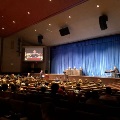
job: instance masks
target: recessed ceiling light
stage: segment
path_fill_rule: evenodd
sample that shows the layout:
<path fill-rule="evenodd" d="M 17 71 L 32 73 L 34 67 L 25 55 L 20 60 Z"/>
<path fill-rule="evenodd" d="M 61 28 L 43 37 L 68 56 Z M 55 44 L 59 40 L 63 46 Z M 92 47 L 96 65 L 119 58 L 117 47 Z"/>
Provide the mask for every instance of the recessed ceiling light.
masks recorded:
<path fill-rule="evenodd" d="M 2 27 L 2 31 L 3 30 L 6 28 Z"/>
<path fill-rule="evenodd" d="M 51 24 L 48 25 L 51 26 Z"/>
<path fill-rule="evenodd" d="M 35 31 L 37 31 L 36 28 Z"/>
<path fill-rule="evenodd" d="M 15 23 L 15 21 L 12 22 Z"/>
<path fill-rule="evenodd" d="M 71 16 L 68 17 L 71 18 Z"/>
<path fill-rule="evenodd" d="M 2 18 L 4 17 L 3 15 Z"/>
<path fill-rule="evenodd" d="M 26 13 L 30 14 L 30 12 L 28 12 Z"/>
<path fill-rule="evenodd" d="M 52 32 L 50 29 L 46 29 L 47 31 Z"/>
<path fill-rule="evenodd" d="M 99 5 L 96 6 L 99 7 Z"/>
<path fill-rule="evenodd" d="M 48 0 L 51 1 L 53 0 Z"/>

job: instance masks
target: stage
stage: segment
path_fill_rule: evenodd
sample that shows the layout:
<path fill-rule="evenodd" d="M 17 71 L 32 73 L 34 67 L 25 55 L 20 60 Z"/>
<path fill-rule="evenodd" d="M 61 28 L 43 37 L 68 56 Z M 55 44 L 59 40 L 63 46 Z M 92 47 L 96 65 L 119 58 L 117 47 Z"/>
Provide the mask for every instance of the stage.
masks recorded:
<path fill-rule="evenodd" d="M 78 81 L 80 78 L 83 82 L 84 81 L 87 79 L 88 81 L 92 81 L 97 82 L 98 79 L 102 80 L 103 83 L 107 85 L 109 84 L 116 83 L 120 82 L 120 78 L 105 77 L 91 76 L 83 76 L 69 75 L 68 78 L 69 81 L 73 81 L 74 80 Z M 47 79 L 51 80 L 55 80 L 59 79 L 60 80 L 64 80 L 65 79 L 65 75 L 64 74 L 46 74 L 45 77 L 47 75 Z M 39 73 L 32 73 L 33 76 L 39 76 Z"/>

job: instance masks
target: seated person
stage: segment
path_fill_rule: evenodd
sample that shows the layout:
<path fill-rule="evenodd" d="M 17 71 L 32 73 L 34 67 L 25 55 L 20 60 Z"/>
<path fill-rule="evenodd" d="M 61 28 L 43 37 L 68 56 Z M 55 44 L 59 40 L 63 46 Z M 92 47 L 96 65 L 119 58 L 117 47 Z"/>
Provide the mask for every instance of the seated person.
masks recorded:
<path fill-rule="evenodd" d="M 106 95 L 102 95 L 98 98 L 103 101 L 103 100 L 108 101 L 112 101 L 117 102 L 117 97 L 111 95 L 112 93 L 112 89 L 110 87 L 106 87 L 105 94 Z"/>
<path fill-rule="evenodd" d="M 59 94 L 64 96 L 65 94 L 65 87 L 64 86 L 60 86 L 58 90 L 58 92 Z"/>
<path fill-rule="evenodd" d="M 91 96 L 91 97 L 87 99 L 86 104 L 97 105 L 101 105 L 101 103 L 99 99 L 99 95 L 97 91 L 92 91 Z"/>
<path fill-rule="evenodd" d="M 81 86 L 83 83 L 82 79 L 79 79 L 78 82 Z"/>
<path fill-rule="evenodd" d="M 84 79 L 86 80 L 82 83 L 85 85 L 88 85 L 89 83 L 88 79 Z"/>
<path fill-rule="evenodd" d="M 104 85 L 101 79 L 98 79 L 96 84 L 98 85 L 96 86 L 104 86 Z"/>
<path fill-rule="evenodd" d="M 58 91 L 59 87 L 59 84 L 56 83 L 52 83 L 51 88 L 51 94 L 55 95 Z"/>

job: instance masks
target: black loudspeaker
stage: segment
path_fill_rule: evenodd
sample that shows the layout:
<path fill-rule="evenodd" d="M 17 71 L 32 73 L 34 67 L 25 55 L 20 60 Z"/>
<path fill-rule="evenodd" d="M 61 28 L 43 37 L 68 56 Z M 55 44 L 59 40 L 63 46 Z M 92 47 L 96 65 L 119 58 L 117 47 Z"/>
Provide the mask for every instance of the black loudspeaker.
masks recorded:
<path fill-rule="evenodd" d="M 40 35 L 38 37 L 38 43 L 41 44 L 42 44 L 42 41 L 43 37 L 44 36 Z"/>
<path fill-rule="evenodd" d="M 108 21 L 108 16 L 107 15 L 103 15 L 99 17 L 99 23 L 101 30 L 104 30 L 108 28 L 107 25 L 106 21 Z"/>
<path fill-rule="evenodd" d="M 68 27 L 64 28 L 63 28 L 59 30 L 61 36 L 66 36 L 64 35 L 70 34 Z"/>

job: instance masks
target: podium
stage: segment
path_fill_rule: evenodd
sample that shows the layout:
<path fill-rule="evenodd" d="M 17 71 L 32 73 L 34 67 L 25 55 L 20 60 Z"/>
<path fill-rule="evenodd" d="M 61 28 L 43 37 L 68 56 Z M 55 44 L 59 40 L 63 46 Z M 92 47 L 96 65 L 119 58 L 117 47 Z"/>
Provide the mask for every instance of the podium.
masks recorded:
<path fill-rule="evenodd" d="M 112 74 L 110 70 L 106 70 L 105 72 L 107 77 L 112 77 Z"/>
<path fill-rule="evenodd" d="M 109 76 L 114 78 L 118 78 L 119 75 L 120 77 L 120 73 L 111 72 L 110 70 L 106 70 L 105 72 L 107 75 L 108 78 Z"/>

